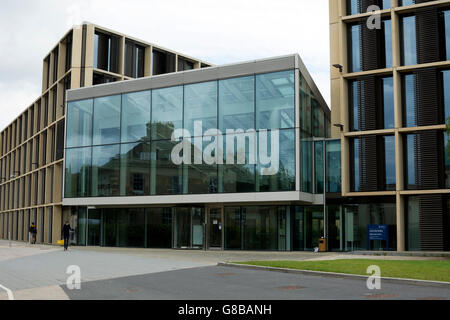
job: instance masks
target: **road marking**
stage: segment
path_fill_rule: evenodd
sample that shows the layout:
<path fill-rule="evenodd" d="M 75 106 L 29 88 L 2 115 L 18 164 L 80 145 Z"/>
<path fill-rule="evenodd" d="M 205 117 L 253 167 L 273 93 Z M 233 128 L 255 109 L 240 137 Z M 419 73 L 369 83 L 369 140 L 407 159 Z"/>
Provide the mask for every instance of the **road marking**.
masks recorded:
<path fill-rule="evenodd" d="M 8 296 L 9 300 L 14 300 L 14 298 L 13 294 L 11 290 L 1 285 L 0 284 L 0 288 L 6 291 Z"/>

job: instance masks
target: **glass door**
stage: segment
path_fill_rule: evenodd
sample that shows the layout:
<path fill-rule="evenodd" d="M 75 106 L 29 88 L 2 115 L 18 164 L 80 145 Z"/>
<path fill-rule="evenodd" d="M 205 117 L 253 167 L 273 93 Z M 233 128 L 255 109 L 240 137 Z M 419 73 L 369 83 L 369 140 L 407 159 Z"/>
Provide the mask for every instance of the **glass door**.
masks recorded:
<path fill-rule="evenodd" d="M 209 218 L 208 222 L 209 226 L 208 231 L 209 235 L 208 242 L 208 247 L 211 248 L 222 248 L 222 232 L 223 228 L 222 217 L 222 208 L 210 208 L 209 211 Z"/>

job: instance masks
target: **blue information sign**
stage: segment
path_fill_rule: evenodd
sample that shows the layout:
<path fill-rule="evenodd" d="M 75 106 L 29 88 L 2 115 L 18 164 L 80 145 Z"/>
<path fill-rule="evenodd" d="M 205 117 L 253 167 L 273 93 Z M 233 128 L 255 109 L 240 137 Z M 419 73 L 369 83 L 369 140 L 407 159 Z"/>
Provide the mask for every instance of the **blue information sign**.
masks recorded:
<path fill-rule="evenodd" d="M 373 240 L 377 240 L 386 241 L 386 250 L 389 250 L 389 229 L 388 225 L 380 224 L 376 225 L 367 225 L 367 250 L 370 250 L 370 241 Z"/>

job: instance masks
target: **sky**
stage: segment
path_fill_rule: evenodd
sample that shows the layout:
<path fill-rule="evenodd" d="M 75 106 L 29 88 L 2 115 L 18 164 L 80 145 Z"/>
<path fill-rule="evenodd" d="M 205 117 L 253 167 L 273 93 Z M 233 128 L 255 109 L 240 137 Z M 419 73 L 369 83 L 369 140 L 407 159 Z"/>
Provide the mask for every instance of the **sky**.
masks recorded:
<path fill-rule="evenodd" d="M 151 43 L 159 45 L 217 65 L 270 57 L 295 53 L 299 53 L 327 103 L 330 104 L 329 33 L 328 0 L 111 0 L 0 0 L 0 132 L 4 128 L 40 96 L 42 87 L 42 63 L 44 58 L 71 27 L 87 21 Z"/>

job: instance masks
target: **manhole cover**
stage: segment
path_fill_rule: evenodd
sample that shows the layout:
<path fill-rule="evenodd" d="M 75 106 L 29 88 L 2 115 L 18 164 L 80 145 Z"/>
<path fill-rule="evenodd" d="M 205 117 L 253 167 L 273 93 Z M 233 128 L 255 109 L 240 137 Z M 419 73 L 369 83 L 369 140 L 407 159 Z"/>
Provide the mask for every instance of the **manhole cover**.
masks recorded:
<path fill-rule="evenodd" d="M 292 291 L 305 289 L 305 287 L 301 286 L 284 286 L 277 288 L 278 290 L 285 291 Z"/>
<path fill-rule="evenodd" d="M 231 276 L 235 275 L 235 273 L 217 273 L 216 276 Z"/>
<path fill-rule="evenodd" d="M 366 294 L 365 296 L 366 298 L 379 299 L 386 299 L 399 297 L 399 295 L 393 294 Z"/>

